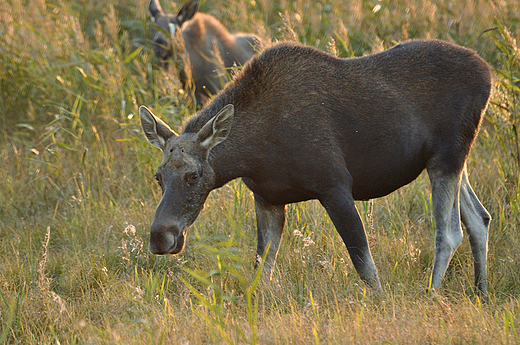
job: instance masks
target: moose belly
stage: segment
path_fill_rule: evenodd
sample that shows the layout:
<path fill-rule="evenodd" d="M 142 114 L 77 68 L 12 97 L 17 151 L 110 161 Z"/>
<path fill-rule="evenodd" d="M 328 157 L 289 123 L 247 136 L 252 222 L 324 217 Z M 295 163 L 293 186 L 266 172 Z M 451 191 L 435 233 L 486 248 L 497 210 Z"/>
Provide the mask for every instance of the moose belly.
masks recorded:
<path fill-rule="evenodd" d="M 302 189 L 294 186 L 284 181 L 269 179 L 271 180 L 255 180 L 248 178 L 244 178 L 242 179 L 248 188 L 254 193 L 259 195 L 267 202 L 273 205 L 282 205 L 304 201 L 317 198 L 317 197 Z"/>
<path fill-rule="evenodd" d="M 405 159 L 401 162 L 400 160 L 386 161 L 381 160 L 378 164 L 373 164 L 369 170 L 366 165 L 363 170 L 354 169 L 350 171 L 353 178 L 352 193 L 355 200 L 366 200 L 385 196 L 415 180 L 425 168 L 426 162 L 422 156 L 415 159 Z"/>

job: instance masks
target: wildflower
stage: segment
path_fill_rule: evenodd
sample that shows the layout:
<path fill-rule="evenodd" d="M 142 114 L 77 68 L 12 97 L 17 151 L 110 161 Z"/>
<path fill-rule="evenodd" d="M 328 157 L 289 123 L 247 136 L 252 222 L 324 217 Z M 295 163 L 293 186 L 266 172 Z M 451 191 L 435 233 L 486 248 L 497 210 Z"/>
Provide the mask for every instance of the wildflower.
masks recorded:
<path fill-rule="evenodd" d="M 314 245 L 315 243 L 311 238 L 311 236 L 307 236 L 309 237 L 303 238 L 304 246 L 305 247 L 307 247 L 311 245 Z"/>
<path fill-rule="evenodd" d="M 123 232 L 127 235 L 131 237 L 135 236 L 136 232 L 136 229 L 134 225 L 130 224 L 125 228 Z"/>
<path fill-rule="evenodd" d="M 331 263 L 326 260 L 322 260 L 324 261 L 318 261 L 319 264 L 325 269 L 331 269 L 333 268 Z"/>

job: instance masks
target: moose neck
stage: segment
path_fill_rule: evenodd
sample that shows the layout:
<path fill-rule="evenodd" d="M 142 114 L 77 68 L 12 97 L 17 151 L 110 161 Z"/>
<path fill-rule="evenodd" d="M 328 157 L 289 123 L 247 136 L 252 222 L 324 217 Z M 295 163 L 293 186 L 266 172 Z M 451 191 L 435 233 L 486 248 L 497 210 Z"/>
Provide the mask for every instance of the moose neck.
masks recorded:
<path fill-rule="evenodd" d="M 215 182 L 214 189 L 221 187 L 231 180 L 248 175 L 248 167 L 245 159 L 240 156 L 240 152 L 236 146 L 222 143 L 214 149 L 214 153 L 210 154 L 209 162 L 215 173 Z"/>

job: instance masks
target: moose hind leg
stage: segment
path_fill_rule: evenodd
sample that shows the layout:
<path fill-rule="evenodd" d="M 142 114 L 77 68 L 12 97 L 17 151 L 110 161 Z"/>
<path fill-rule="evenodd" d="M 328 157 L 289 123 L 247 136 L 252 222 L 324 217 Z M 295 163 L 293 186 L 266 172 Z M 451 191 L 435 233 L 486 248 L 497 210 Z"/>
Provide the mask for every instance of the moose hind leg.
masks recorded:
<path fill-rule="evenodd" d="M 433 173 L 429 170 L 429 174 L 432 187 L 432 200 L 433 214 L 436 226 L 435 251 L 435 256 L 433 270 L 431 279 L 431 288 L 436 289 L 440 287 L 441 281 L 453 256 L 455 251 L 461 243 L 463 236 L 460 221 L 459 194 L 461 177 L 460 173 L 455 174 Z"/>
<path fill-rule="evenodd" d="M 343 193 L 337 191 L 321 201 L 323 206 L 325 207 L 337 231 L 342 238 L 346 246 L 354 266 L 358 274 L 363 281 L 372 287 L 380 291 L 382 290 L 378 275 L 377 269 L 373 260 L 367 240 L 366 234 L 351 193 L 347 192 Z"/>
<path fill-rule="evenodd" d="M 461 193 L 461 215 L 462 221 L 465 225 L 474 259 L 475 281 L 479 296 L 482 300 L 487 300 L 487 259 L 488 237 L 489 226 L 491 221 L 491 216 L 481 203 L 475 194 L 468 180 L 466 169 L 464 169 L 462 176 L 460 195 Z"/>
<path fill-rule="evenodd" d="M 255 268 L 260 264 L 265 250 L 269 247 L 265 260 L 262 275 L 263 279 L 271 280 L 271 278 L 282 236 L 283 229 L 285 221 L 285 205 L 272 205 L 263 200 L 264 199 L 256 194 L 254 196 L 257 221 L 258 240 L 257 247 L 257 254 L 255 264 Z"/>

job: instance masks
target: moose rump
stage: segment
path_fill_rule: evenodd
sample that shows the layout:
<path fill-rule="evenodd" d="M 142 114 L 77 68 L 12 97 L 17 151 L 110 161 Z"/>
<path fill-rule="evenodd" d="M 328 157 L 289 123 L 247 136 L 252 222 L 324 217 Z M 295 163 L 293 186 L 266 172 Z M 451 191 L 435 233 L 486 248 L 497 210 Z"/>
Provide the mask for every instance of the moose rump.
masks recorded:
<path fill-rule="evenodd" d="M 145 133 L 150 141 L 163 150 L 164 154 L 158 173 L 178 169 L 169 163 L 173 152 L 182 147 L 186 164 L 195 161 L 209 173 L 200 192 L 202 204 L 193 207 L 198 214 L 208 192 L 239 176 L 254 193 L 258 230 L 257 255 L 261 256 L 269 243 L 264 270 L 268 276 L 275 262 L 284 224 L 286 204 L 317 198 L 325 208 L 344 242 L 354 265 L 362 280 L 377 288 L 381 287 L 364 229 L 353 200 L 368 199 L 384 196 L 414 180 L 426 168 L 432 185 L 433 214 L 436 224 L 435 259 L 432 277 L 432 288 L 438 288 L 451 258 L 462 239 L 461 217 L 466 226 L 474 258 L 476 283 L 481 297 L 487 297 L 487 280 L 486 265 L 488 228 L 491 218 L 474 193 L 467 178 L 465 162 L 477 133 L 490 95 L 491 75 L 489 65 L 472 51 L 443 41 L 410 41 L 378 54 L 352 59 L 340 59 L 313 48 L 287 43 L 277 44 L 252 59 L 225 89 L 210 103 L 189 121 L 181 135 L 177 135 L 145 108 L 141 107 L 141 117 Z M 154 218 L 154 223 L 178 205 L 163 205 L 164 197 Z M 176 201 L 182 203 L 188 200 L 182 196 Z"/>

